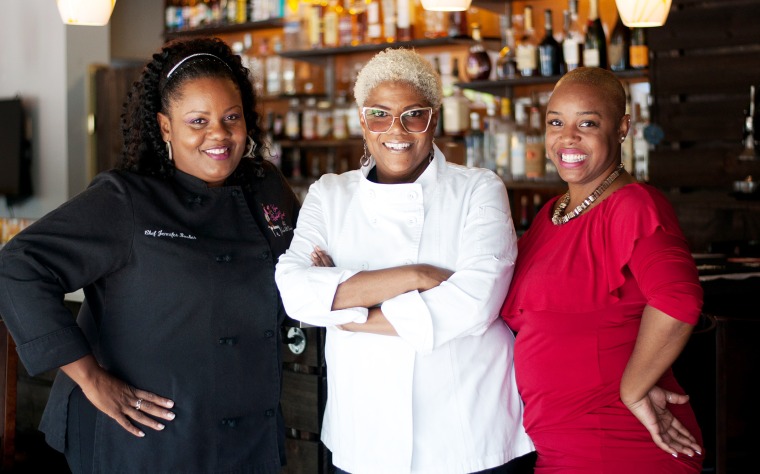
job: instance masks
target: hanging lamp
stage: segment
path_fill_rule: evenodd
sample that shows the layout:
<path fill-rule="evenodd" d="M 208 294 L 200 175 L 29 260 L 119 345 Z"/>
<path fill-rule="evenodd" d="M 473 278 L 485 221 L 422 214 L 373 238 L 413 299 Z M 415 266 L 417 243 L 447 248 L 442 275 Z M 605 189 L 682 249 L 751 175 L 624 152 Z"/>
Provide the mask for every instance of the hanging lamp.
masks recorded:
<path fill-rule="evenodd" d="M 108 23 L 115 4 L 116 0 L 56 0 L 59 12 L 62 20 L 65 24 L 70 25 L 104 26 Z"/>
<path fill-rule="evenodd" d="M 658 27 L 664 25 L 668 16 L 671 6 L 672 0 L 616 0 L 617 8 L 623 23 L 629 27 Z"/>
<path fill-rule="evenodd" d="M 472 0 L 421 0 L 423 9 L 431 11 L 465 11 L 469 9 Z"/>

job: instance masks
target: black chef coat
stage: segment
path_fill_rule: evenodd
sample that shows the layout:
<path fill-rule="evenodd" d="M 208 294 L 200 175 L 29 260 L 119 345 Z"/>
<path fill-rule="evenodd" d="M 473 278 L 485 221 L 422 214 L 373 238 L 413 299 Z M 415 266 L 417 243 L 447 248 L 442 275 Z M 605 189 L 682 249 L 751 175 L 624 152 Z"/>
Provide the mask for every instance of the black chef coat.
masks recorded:
<path fill-rule="evenodd" d="M 168 180 L 111 170 L 96 177 L 86 190 L 19 233 L 0 253 L 0 312 L 16 342 L 20 358 L 32 375 L 67 364 L 91 353 L 106 370 L 134 386 L 174 400 L 176 417 L 160 433 L 146 428 L 144 439 L 131 435 L 101 411 L 96 414 L 94 467 L 96 472 L 207 473 L 216 472 L 279 473 L 283 451 L 284 427 L 279 408 L 281 382 L 280 327 L 284 314 L 274 279 L 274 264 L 290 243 L 300 205 L 277 168 L 265 161 L 263 177 L 255 177 L 247 159 L 240 164 L 251 169 L 217 188 L 208 188 L 202 180 L 178 171 Z M 62 372 L 58 373 L 40 427 L 51 447 L 64 451 L 69 394 L 76 384 Z M 85 300 L 76 322 L 63 304 L 63 294 L 84 288 Z"/>

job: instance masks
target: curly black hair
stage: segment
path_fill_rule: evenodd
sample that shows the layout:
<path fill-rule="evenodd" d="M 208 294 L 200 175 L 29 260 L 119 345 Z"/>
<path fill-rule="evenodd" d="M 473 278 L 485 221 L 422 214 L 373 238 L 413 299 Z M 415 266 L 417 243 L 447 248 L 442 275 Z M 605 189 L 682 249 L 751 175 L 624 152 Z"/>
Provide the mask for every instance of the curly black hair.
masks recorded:
<path fill-rule="evenodd" d="M 121 118 L 121 125 L 124 141 L 122 156 L 117 168 L 145 175 L 167 178 L 174 174 L 175 166 L 169 158 L 157 118 L 157 112 L 167 113 L 171 102 L 177 97 L 182 86 L 187 80 L 210 77 L 229 78 L 236 84 L 241 96 L 247 133 L 258 146 L 251 161 L 254 166 L 239 166 L 238 170 L 253 169 L 257 175 L 261 175 L 264 135 L 259 122 L 261 117 L 256 111 L 256 99 L 248 69 L 242 65 L 240 57 L 232 52 L 229 46 L 221 39 L 208 37 L 175 40 L 164 45 L 145 67 L 139 79 L 134 82 L 127 98 Z M 168 73 L 179 63 L 190 55 L 203 53 L 184 62 L 167 78 Z"/>

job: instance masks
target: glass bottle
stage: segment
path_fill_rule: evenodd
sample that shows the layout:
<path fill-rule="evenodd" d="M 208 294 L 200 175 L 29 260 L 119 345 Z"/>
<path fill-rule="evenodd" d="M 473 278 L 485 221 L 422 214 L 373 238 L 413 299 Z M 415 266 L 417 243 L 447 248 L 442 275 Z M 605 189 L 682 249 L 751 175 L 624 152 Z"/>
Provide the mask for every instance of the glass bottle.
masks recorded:
<path fill-rule="evenodd" d="M 291 140 L 298 140 L 301 136 L 301 114 L 299 100 L 295 98 L 290 100 L 288 109 L 285 116 L 285 137 Z"/>
<path fill-rule="evenodd" d="M 383 38 L 385 42 L 392 43 L 397 40 L 396 24 L 397 20 L 396 13 L 396 0 L 381 0 L 382 8 Z"/>
<path fill-rule="evenodd" d="M 375 44 L 383 42 L 383 26 L 381 14 L 381 5 L 380 0 L 367 0 L 366 7 L 366 26 L 366 42 Z"/>
<path fill-rule="evenodd" d="M 306 105 L 302 113 L 301 130 L 301 137 L 305 140 L 314 140 L 317 136 L 317 115 L 316 98 L 311 97 L 306 100 Z"/>
<path fill-rule="evenodd" d="M 582 65 L 581 60 L 582 56 L 581 52 L 584 41 L 582 32 L 578 22 L 578 8 L 577 0 L 569 0 L 569 25 L 563 39 L 562 47 L 563 49 L 563 58 L 565 65 L 566 71 L 570 71 Z"/>
<path fill-rule="evenodd" d="M 545 176 L 546 168 L 546 157 L 544 141 L 544 134 L 542 126 L 541 113 L 537 101 L 534 100 L 530 107 L 529 114 L 529 126 L 526 135 L 526 147 L 525 174 L 527 179 L 540 179 Z"/>
<path fill-rule="evenodd" d="M 476 112 L 469 113 L 470 127 L 465 137 L 466 155 L 466 167 L 484 167 L 484 135 L 480 125 L 480 115 Z"/>
<path fill-rule="evenodd" d="M 743 129 L 743 142 L 744 148 L 739 157 L 740 160 L 752 160 L 756 159 L 757 150 L 755 146 L 756 142 L 756 131 L 754 127 L 755 117 L 755 85 L 750 85 L 750 100 L 748 108 L 745 111 L 745 119 Z"/>
<path fill-rule="evenodd" d="M 451 38 L 469 38 L 467 26 L 467 19 L 465 11 L 455 11 L 453 12 L 449 12 L 448 21 L 448 36 Z"/>
<path fill-rule="evenodd" d="M 538 72 L 538 67 L 537 42 L 535 36 L 535 31 L 533 27 L 533 12 L 532 7 L 526 6 L 524 10 L 524 32 L 517 45 L 516 50 L 516 59 L 518 72 L 523 76 L 527 77 L 536 75 Z"/>
<path fill-rule="evenodd" d="M 350 46 L 352 43 L 352 16 L 349 12 L 349 9 L 339 4 L 338 6 L 339 10 L 338 23 L 338 45 L 342 47 Z"/>
<path fill-rule="evenodd" d="M 348 138 L 349 134 L 348 129 L 347 115 L 349 111 L 346 102 L 346 94 L 342 92 L 337 96 L 333 111 L 332 119 L 333 131 L 333 138 L 340 140 Z"/>
<path fill-rule="evenodd" d="M 348 10 L 351 17 L 351 45 L 355 46 L 363 43 L 366 37 L 367 31 L 367 6 L 364 0 L 348 0 Z"/>
<path fill-rule="evenodd" d="M 634 69 L 644 69 L 648 67 L 649 63 L 649 50 L 646 41 L 646 28 L 631 28 L 631 34 L 630 57 L 630 66 Z"/>
<path fill-rule="evenodd" d="M 512 180 L 520 181 L 525 179 L 526 167 L 526 138 L 527 116 L 525 112 L 525 104 L 519 101 L 515 103 L 515 128 L 511 138 L 510 147 L 510 167 Z"/>
<path fill-rule="evenodd" d="M 472 34 L 474 42 L 471 46 L 466 60 L 465 71 L 467 76 L 470 81 L 476 81 L 485 80 L 489 78 L 492 68 L 490 58 L 484 47 L 481 36 L 479 24 L 473 22 L 472 29 Z"/>
<path fill-rule="evenodd" d="M 610 37 L 609 52 L 609 61 L 610 69 L 614 71 L 622 71 L 630 68 L 630 62 L 629 58 L 631 42 L 631 38 L 630 29 L 624 25 L 619 15 Z"/>
<path fill-rule="evenodd" d="M 545 9 L 545 35 L 538 47 L 540 70 L 540 75 L 546 77 L 560 75 L 560 45 L 554 37 L 553 30 L 553 18 L 551 9 Z"/>
<path fill-rule="evenodd" d="M 328 48 L 337 47 L 339 44 L 339 14 L 340 14 L 338 0 L 330 0 L 325 9 L 322 18 L 323 41 L 323 45 Z"/>
<path fill-rule="evenodd" d="M 424 25 L 424 32 L 423 36 L 426 38 L 437 38 L 446 37 L 448 33 L 447 29 L 445 12 L 439 11 L 432 11 L 422 9 L 422 22 Z"/>
<path fill-rule="evenodd" d="M 413 39 L 412 30 L 412 8 L 410 0 L 396 0 L 396 35 L 398 41 L 409 41 Z"/>
<path fill-rule="evenodd" d="M 598 0 L 590 0 L 589 4 L 590 6 L 589 15 L 587 24 L 583 54 L 583 64 L 587 67 L 596 67 L 607 68 L 608 60 L 606 38 L 602 23 L 598 14 Z"/>
<path fill-rule="evenodd" d="M 443 125 L 445 134 L 451 136 L 462 136 L 467 130 L 469 126 L 469 102 L 464 96 L 460 88 L 455 88 L 453 94 L 443 99 L 443 105 L 444 121 Z"/>
<path fill-rule="evenodd" d="M 496 64 L 496 79 L 508 79 L 516 77 L 517 73 L 517 68 L 515 54 L 515 34 L 511 19 L 511 12 L 500 16 L 500 21 L 502 29 L 502 46 Z"/>

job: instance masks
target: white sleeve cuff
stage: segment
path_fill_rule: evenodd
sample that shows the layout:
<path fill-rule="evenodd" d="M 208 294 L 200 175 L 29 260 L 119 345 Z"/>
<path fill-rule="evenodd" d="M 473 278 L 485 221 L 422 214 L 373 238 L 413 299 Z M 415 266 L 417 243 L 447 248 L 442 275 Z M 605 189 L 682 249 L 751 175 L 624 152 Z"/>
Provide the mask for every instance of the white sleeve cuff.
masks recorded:
<path fill-rule="evenodd" d="M 383 314 L 403 340 L 407 341 L 418 353 L 430 353 L 433 349 L 433 331 L 432 318 L 427 307 L 418 291 L 412 291 L 397 296 L 382 303 L 381 308 Z"/>

